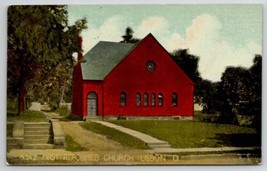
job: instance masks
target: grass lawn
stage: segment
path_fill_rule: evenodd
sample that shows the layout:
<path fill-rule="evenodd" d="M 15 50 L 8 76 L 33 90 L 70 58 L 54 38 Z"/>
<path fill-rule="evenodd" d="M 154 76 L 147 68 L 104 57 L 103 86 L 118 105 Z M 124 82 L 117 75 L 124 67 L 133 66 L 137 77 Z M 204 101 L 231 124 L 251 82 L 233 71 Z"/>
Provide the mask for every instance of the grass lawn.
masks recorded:
<path fill-rule="evenodd" d="M 84 128 L 94 132 L 100 134 L 106 135 L 107 138 L 111 139 L 120 143 L 123 145 L 139 149 L 149 149 L 149 147 L 142 141 L 136 138 L 124 133 L 119 131 L 102 125 L 97 123 L 89 122 L 85 122 L 87 123 L 81 123 L 81 126 Z"/>
<path fill-rule="evenodd" d="M 7 117 L 7 121 L 9 122 L 20 121 L 31 122 L 35 122 L 48 121 L 47 117 L 46 119 L 42 112 L 34 111 L 30 111 L 28 110 L 24 112 L 19 116 L 15 115 L 17 114 L 9 113 L 8 111 Z"/>
<path fill-rule="evenodd" d="M 84 148 L 71 137 L 70 135 L 66 134 L 65 137 L 66 147 L 64 148 L 68 151 L 83 151 L 87 149 Z"/>
<path fill-rule="evenodd" d="M 213 147 L 232 146 L 239 147 L 260 146 L 260 136 L 256 134 L 256 130 L 252 128 L 242 127 L 233 125 L 198 122 L 195 121 L 167 120 L 122 120 L 120 121 L 109 121 L 112 123 L 116 124 L 139 131 L 150 135 L 162 140 L 168 141 L 172 147 L 179 148 L 186 148 L 209 147 Z"/>
<path fill-rule="evenodd" d="M 62 116 L 67 117 L 71 114 L 70 110 L 66 109 L 68 108 L 64 106 L 62 107 L 57 108 L 54 112 L 55 112 L 61 115 Z"/>

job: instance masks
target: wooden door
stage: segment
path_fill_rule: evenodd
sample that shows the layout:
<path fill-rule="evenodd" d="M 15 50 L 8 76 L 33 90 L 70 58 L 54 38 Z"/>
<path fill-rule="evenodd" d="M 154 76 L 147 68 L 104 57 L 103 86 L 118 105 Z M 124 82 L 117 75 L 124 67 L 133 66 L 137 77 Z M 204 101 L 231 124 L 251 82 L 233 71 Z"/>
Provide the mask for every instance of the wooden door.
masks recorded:
<path fill-rule="evenodd" d="M 97 94 L 94 92 L 92 92 L 88 94 L 87 99 L 87 115 L 94 116 L 98 115 L 97 114 Z"/>

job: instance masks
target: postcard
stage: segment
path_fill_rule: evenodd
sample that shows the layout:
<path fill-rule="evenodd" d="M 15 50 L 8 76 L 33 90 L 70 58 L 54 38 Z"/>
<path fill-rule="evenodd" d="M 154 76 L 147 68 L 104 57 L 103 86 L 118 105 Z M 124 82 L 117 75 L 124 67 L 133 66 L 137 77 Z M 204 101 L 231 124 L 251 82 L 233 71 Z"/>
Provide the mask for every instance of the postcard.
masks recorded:
<path fill-rule="evenodd" d="M 25 165 L 88 165 L 128 165 L 260 165 L 262 160 L 261 149 L 262 127 L 262 78 L 263 4 L 149 4 L 132 5 L 128 4 L 104 5 L 97 5 L 14 5 L 8 6 L 7 90 L 6 155 L 7 164 L 12 166 Z"/>

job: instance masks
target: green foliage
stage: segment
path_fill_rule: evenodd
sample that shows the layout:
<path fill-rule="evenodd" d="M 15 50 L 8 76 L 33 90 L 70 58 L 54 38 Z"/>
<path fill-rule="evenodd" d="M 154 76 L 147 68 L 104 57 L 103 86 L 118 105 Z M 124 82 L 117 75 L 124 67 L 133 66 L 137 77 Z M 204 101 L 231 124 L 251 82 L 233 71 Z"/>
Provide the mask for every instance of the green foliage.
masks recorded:
<path fill-rule="evenodd" d="M 205 80 L 199 79 L 195 85 L 195 91 L 196 97 L 195 95 L 195 100 L 197 103 L 201 103 L 203 106 L 203 111 L 201 112 L 205 113 L 212 114 L 216 112 L 216 106 L 218 102 L 218 98 L 216 97 L 217 83 L 212 83 L 211 81 L 207 80 Z"/>
<path fill-rule="evenodd" d="M 58 107 L 58 103 L 54 101 L 49 101 L 48 104 L 51 110 L 56 110 Z"/>
<path fill-rule="evenodd" d="M 222 94 L 220 98 L 222 103 L 220 110 L 225 114 L 231 115 L 233 119 L 240 121 L 240 118 L 236 118 L 235 115 L 253 116 L 253 124 L 260 132 L 261 122 L 261 96 L 262 82 L 261 78 L 262 66 L 262 57 L 259 55 L 255 55 L 254 64 L 248 69 L 240 67 L 230 67 L 226 68 L 225 72 L 223 73 L 218 91 Z M 247 124 L 241 123 L 243 125 L 249 125 Z"/>
<path fill-rule="evenodd" d="M 29 122 L 48 121 L 48 120 L 44 115 L 42 112 L 35 111 L 31 111 L 27 110 L 24 112 L 20 114 L 22 115 L 18 116 L 16 115 L 18 114 L 8 113 L 7 114 L 7 120 L 8 122 L 21 121 Z"/>
<path fill-rule="evenodd" d="M 69 26 L 68 23 L 67 6 L 63 5 L 41 5 L 39 6 L 10 6 L 8 9 L 8 88 L 8 94 L 17 95 L 21 90 L 26 91 L 26 95 L 29 100 L 34 100 L 53 101 L 57 103 L 64 100 L 64 95 L 70 92 L 73 61 L 72 53 L 81 51 L 78 46 L 78 36 L 82 30 L 86 29 L 86 19 L 83 19 L 76 21 L 75 25 Z M 24 97 L 20 97 L 20 99 L 24 99 Z"/>
<path fill-rule="evenodd" d="M 218 123 L 222 120 L 220 120 L 221 116 L 221 114 L 217 112 L 212 114 L 205 113 L 201 112 L 195 112 L 194 116 L 194 120 L 196 121 L 205 122 Z"/>
<path fill-rule="evenodd" d="M 7 113 L 14 115 L 18 114 L 17 113 L 18 107 L 18 99 L 16 98 L 7 98 Z"/>
<path fill-rule="evenodd" d="M 164 140 L 170 143 L 172 147 L 177 148 L 184 148 L 213 147 L 234 146 L 239 147 L 256 146 L 260 146 L 260 135 L 256 134 L 255 129 L 251 128 L 237 126 L 233 125 L 208 123 L 201 122 L 172 120 L 162 121 L 164 120 L 133 120 L 131 121 L 110 121 L 113 123 L 129 128 L 148 134 L 159 139 Z"/>
<path fill-rule="evenodd" d="M 83 151 L 87 150 L 83 147 L 73 139 L 70 135 L 66 134 L 65 137 L 66 147 L 64 148 L 68 151 L 73 151 L 71 152 L 76 151 Z"/>
<path fill-rule="evenodd" d="M 133 34 L 134 32 L 131 27 L 127 27 L 125 31 L 125 35 L 122 36 L 123 40 L 119 42 L 124 43 L 136 43 L 140 40 L 139 39 L 133 38 Z"/>
<path fill-rule="evenodd" d="M 139 149 L 148 149 L 149 147 L 145 145 L 146 144 L 142 141 L 136 138 L 124 133 L 119 131 L 102 125 L 97 123 L 89 122 L 85 122 L 87 123 L 81 123 L 81 126 L 84 128 L 94 132 L 100 134 L 106 135 L 106 137 L 118 142 L 122 144 L 123 145 Z"/>
<path fill-rule="evenodd" d="M 241 126 L 251 126 L 253 124 L 254 116 L 240 115 L 236 115 L 237 117 L 238 124 Z"/>
<path fill-rule="evenodd" d="M 200 77 L 199 70 L 198 72 L 198 67 L 199 57 L 197 56 L 192 55 L 188 53 L 188 49 L 179 49 L 181 50 L 177 50 L 170 54 L 172 58 L 181 68 L 187 75 L 192 81 L 196 83 Z"/>
<path fill-rule="evenodd" d="M 54 111 L 57 113 L 61 115 L 62 116 L 68 117 L 71 113 L 69 109 L 65 106 L 62 106 L 58 108 Z"/>
<path fill-rule="evenodd" d="M 175 51 L 171 53 L 170 54 L 171 57 L 175 62 L 186 74 L 195 84 L 194 94 L 195 100 L 196 102 L 201 103 L 204 95 L 205 96 L 206 95 L 205 92 L 206 89 L 202 89 L 207 87 L 203 87 L 205 82 L 203 82 L 203 81 L 198 70 L 199 57 L 189 54 L 189 50 L 187 49 L 180 49 Z"/>

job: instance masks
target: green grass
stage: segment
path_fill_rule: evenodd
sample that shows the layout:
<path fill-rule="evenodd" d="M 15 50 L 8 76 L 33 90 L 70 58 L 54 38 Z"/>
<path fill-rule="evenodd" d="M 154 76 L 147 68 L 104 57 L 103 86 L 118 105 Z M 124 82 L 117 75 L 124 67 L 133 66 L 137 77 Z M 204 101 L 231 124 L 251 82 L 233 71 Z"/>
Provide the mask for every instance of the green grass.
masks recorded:
<path fill-rule="evenodd" d="M 123 145 L 139 149 L 149 149 L 149 147 L 142 141 L 136 138 L 124 133 L 119 131 L 102 125 L 97 123 L 89 122 L 85 122 L 87 123 L 81 123 L 81 126 L 84 128 L 94 132 L 100 134 L 106 135 L 107 138 L 111 139 L 120 143 Z"/>
<path fill-rule="evenodd" d="M 68 151 L 83 151 L 87 149 L 84 148 L 71 137 L 70 135 L 66 134 L 65 137 L 66 147 L 64 148 Z"/>
<path fill-rule="evenodd" d="M 260 146 L 260 136 L 256 134 L 256 130 L 252 128 L 242 127 L 233 125 L 221 124 L 198 122 L 194 121 L 168 120 L 163 121 L 163 120 L 123 120 L 119 121 L 110 121 L 110 122 L 148 134 L 162 140 L 168 141 L 172 147 L 179 148 L 186 148 L 209 147 L 213 147 L 234 146 L 239 147 L 256 146 L 254 147 Z"/>
<path fill-rule="evenodd" d="M 77 115 L 71 114 L 71 112 L 72 111 L 68 110 L 69 109 L 65 106 L 58 108 L 53 112 L 60 114 L 62 116 L 64 116 L 64 118 L 59 119 L 62 121 L 81 121 L 82 119 L 82 117 Z"/>
<path fill-rule="evenodd" d="M 26 111 L 20 114 L 20 116 L 15 115 L 17 114 L 9 113 L 8 111 L 7 116 L 7 121 L 9 122 L 20 121 L 31 122 L 35 122 L 48 121 L 47 117 L 46 119 L 43 113 L 41 112 L 36 111 L 32 111 L 26 110 Z"/>
<path fill-rule="evenodd" d="M 68 117 L 71 113 L 70 110 L 67 110 L 69 109 L 65 106 L 61 107 L 60 107 L 55 110 L 55 112 L 61 115 L 62 116 Z"/>
<path fill-rule="evenodd" d="M 68 115 L 67 117 L 61 118 L 60 117 L 60 121 L 66 121 L 64 122 L 73 121 L 82 121 L 82 117 L 78 115 L 72 114 Z"/>
<path fill-rule="evenodd" d="M 6 138 L 7 137 L 12 137 L 13 130 L 13 126 L 15 125 L 11 124 L 7 124 Z"/>

